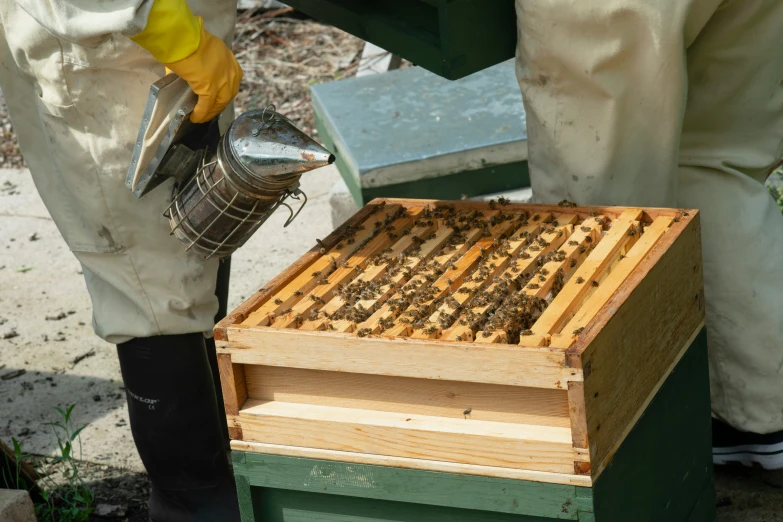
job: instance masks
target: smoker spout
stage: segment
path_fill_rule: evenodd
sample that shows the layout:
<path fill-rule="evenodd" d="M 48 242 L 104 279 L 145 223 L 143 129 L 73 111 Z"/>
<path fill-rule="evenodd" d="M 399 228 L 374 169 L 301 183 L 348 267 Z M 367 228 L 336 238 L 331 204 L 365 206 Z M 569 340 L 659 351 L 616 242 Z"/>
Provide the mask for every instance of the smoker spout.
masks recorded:
<path fill-rule="evenodd" d="M 253 110 L 242 114 L 234 121 L 223 139 L 233 166 L 243 172 L 242 177 L 252 184 L 252 180 L 275 180 L 290 179 L 312 170 L 334 162 L 334 155 L 296 127 L 289 119 L 275 112 L 267 110 Z"/>

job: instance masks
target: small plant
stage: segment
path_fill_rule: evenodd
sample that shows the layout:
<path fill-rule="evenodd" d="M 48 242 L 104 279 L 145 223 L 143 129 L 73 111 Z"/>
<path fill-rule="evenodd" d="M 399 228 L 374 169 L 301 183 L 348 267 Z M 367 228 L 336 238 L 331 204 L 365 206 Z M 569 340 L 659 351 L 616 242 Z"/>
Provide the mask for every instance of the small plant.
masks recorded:
<path fill-rule="evenodd" d="M 22 447 L 22 442 L 12 437 L 14 460 L 13 464 L 7 460 L 2 467 L 2 484 L 5 489 L 21 489 L 28 490 L 29 486 L 22 473 L 23 461 L 28 459 L 29 456 L 24 454 Z"/>
<path fill-rule="evenodd" d="M 81 476 L 79 470 L 79 459 L 81 459 L 82 450 L 80 434 L 85 426 L 74 429 L 71 417 L 75 405 L 70 405 L 64 410 L 59 407 L 55 408 L 61 417 L 58 421 L 47 423 L 51 428 L 58 443 L 59 455 L 43 460 L 43 470 L 41 474 L 43 481 L 42 494 L 44 502 L 36 505 L 36 512 L 39 522 L 77 522 L 86 521 L 93 510 L 94 495 Z M 74 447 L 78 447 L 78 456 L 74 455 Z"/>

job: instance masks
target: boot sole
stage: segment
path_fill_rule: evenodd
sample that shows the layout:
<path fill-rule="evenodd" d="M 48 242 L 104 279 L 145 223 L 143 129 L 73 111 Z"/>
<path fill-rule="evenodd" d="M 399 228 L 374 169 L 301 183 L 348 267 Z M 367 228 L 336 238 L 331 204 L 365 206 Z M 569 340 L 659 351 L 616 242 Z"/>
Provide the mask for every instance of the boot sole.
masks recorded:
<path fill-rule="evenodd" d="M 747 445 L 732 447 L 713 448 L 713 461 L 714 465 L 724 465 L 732 463 L 739 463 L 750 468 L 757 464 L 766 470 L 776 470 L 783 469 L 783 442 L 771 445 Z"/>

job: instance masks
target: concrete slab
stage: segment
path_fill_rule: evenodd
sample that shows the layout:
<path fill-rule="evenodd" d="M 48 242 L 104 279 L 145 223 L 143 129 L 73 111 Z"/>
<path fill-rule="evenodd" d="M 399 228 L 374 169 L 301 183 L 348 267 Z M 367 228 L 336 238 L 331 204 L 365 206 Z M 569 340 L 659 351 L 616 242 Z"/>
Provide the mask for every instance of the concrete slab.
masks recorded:
<path fill-rule="evenodd" d="M 27 491 L 17 490 L 0 489 L 0 521 L 5 522 L 36 522 L 36 518 L 33 504 Z"/>

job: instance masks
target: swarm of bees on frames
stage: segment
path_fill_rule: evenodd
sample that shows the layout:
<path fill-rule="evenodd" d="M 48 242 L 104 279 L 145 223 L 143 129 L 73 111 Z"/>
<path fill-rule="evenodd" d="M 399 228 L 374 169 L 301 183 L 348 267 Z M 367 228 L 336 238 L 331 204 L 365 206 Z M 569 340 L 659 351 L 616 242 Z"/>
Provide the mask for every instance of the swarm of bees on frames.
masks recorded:
<path fill-rule="evenodd" d="M 346 225 L 325 241 L 317 240 L 317 249 L 324 258 L 312 272 L 312 285 L 292 293 L 294 298 L 306 298 L 309 305 L 284 310 L 296 326 L 308 321 L 321 321 L 314 328 L 330 331 L 339 330 L 363 337 L 395 329 L 394 335 L 413 335 L 414 330 L 433 338 L 440 337 L 460 341 L 484 340 L 517 343 L 521 337 L 532 335 L 532 326 L 551 301 L 563 288 L 579 264 L 601 239 L 601 228 L 611 227 L 610 222 L 593 209 L 589 211 L 592 220 L 574 226 L 579 235 L 569 239 L 566 227 L 559 228 L 557 213 L 545 212 L 531 214 L 506 207 L 511 201 L 502 197 L 489 203 L 484 211 L 464 207 L 474 204 L 436 204 L 409 212 L 402 206 L 375 205 L 366 218 L 367 225 Z M 627 235 L 639 237 L 649 222 L 629 226 Z M 282 308 L 287 303 L 301 303 L 300 299 L 273 297 L 275 304 Z M 576 276 L 575 283 L 597 286 L 596 280 Z M 564 202 L 563 207 L 574 207 L 574 203 Z"/>

